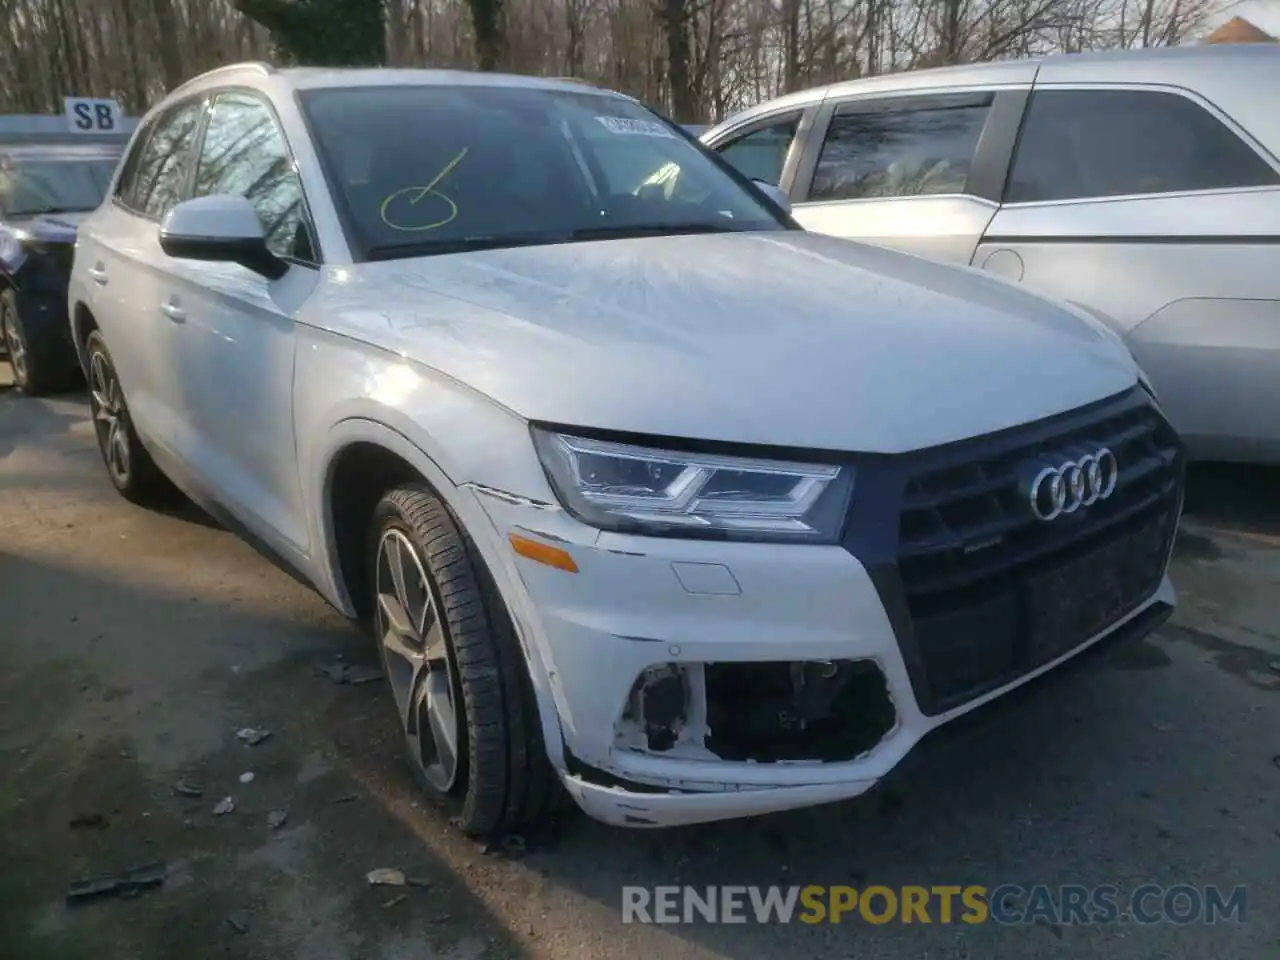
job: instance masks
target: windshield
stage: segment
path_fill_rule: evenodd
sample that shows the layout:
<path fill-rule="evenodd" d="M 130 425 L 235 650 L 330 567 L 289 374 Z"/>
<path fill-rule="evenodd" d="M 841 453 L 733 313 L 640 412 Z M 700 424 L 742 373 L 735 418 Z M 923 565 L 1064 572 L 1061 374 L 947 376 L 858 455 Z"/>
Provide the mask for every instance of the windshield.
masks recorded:
<path fill-rule="evenodd" d="M 103 157 L 69 159 L 45 157 L 0 160 L 0 210 L 9 217 L 32 216 L 42 214 L 90 211 L 97 208 L 104 198 L 116 165 L 115 158 Z"/>
<path fill-rule="evenodd" d="M 787 229 L 778 214 L 661 118 L 629 100 L 597 93 L 483 85 L 424 86 L 333 88 L 305 92 L 301 99 L 333 190 L 345 212 L 353 247 L 371 260 L 524 244 L 681 233 Z"/>

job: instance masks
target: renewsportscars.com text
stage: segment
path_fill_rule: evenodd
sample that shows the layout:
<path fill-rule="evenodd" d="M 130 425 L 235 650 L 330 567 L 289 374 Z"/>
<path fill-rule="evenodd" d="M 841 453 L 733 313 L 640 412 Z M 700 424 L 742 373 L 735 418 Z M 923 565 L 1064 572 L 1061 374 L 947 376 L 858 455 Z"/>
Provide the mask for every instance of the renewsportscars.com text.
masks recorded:
<path fill-rule="evenodd" d="M 1031 924 L 1042 922 L 1063 925 L 1130 923 L 1145 925 L 1161 923 L 1188 924 L 1242 923 L 1246 918 L 1246 887 L 1144 884 L 1124 892 L 1118 885 L 1028 885 L 1004 884 L 989 888 L 981 885 L 887 886 L 821 886 L 624 887 L 622 891 L 622 918 L 624 923 L 680 924 L 685 923 L 833 924 L 841 922 L 951 924 Z"/>

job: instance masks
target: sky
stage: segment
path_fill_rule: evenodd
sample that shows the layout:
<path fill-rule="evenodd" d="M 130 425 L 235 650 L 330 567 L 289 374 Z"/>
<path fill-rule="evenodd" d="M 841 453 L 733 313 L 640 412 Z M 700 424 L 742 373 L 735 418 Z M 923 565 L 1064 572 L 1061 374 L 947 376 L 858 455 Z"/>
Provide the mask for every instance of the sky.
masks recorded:
<path fill-rule="evenodd" d="M 1203 25 L 1204 32 L 1211 31 L 1234 17 L 1242 17 L 1273 36 L 1280 36 L 1280 0 L 1241 0 L 1241 2 L 1231 3 L 1224 6 L 1217 12 L 1206 18 Z"/>

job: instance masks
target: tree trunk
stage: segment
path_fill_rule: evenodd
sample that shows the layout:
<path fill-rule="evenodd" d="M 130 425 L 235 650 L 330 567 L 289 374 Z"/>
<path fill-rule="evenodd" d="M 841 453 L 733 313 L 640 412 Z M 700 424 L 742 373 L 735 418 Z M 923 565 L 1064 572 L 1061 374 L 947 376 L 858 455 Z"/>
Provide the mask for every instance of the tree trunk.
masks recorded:
<path fill-rule="evenodd" d="M 502 19 L 504 0 L 468 0 L 472 18 L 477 66 L 482 71 L 496 71 L 502 59 L 504 40 L 502 26 Z"/>
<path fill-rule="evenodd" d="M 691 123 L 696 121 L 696 102 L 691 82 L 690 60 L 689 15 L 687 0 L 661 0 L 660 17 L 667 48 L 667 68 L 670 93 L 671 108 L 675 121 L 682 123 Z"/>
<path fill-rule="evenodd" d="M 783 0 L 783 26 L 785 39 L 784 68 L 784 90 L 791 93 L 800 89 L 800 0 Z"/>
<path fill-rule="evenodd" d="M 386 63 L 386 16 L 384 0 L 234 0 L 235 8 L 268 30 L 280 53 L 292 62 L 326 66 L 369 66 Z"/>
<path fill-rule="evenodd" d="M 566 76 L 578 77 L 583 71 L 584 21 L 585 12 L 582 0 L 564 0 L 566 40 L 565 69 Z"/>
<path fill-rule="evenodd" d="M 149 107 L 148 88 L 145 61 L 140 55 L 125 61 L 130 65 L 127 69 L 129 82 L 127 87 L 129 107 L 140 114 Z M 140 36 L 140 24 L 136 16 L 136 10 L 130 2 L 124 2 L 116 6 L 121 15 L 121 20 L 117 22 L 114 34 L 118 37 L 136 38 Z"/>
<path fill-rule="evenodd" d="M 173 90 L 187 78 L 182 55 L 177 43 L 179 34 L 176 14 L 171 0 L 151 0 L 151 8 L 159 40 L 157 45 L 165 90 Z"/>

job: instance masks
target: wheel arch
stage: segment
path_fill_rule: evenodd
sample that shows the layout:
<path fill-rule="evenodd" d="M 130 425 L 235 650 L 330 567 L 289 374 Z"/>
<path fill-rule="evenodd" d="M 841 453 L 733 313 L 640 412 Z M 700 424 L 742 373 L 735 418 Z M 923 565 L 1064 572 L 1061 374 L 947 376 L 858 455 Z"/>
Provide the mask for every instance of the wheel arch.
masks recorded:
<path fill-rule="evenodd" d="M 317 517 L 320 526 L 318 543 L 322 545 L 324 573 L 330 585 L 331 600 L 349 617 L 367 615 L 365 538 L 374 507 L 383 494 L 403 482 L 425 482 L 442 501 L 473 544 L 494 581 L 514 627 L 533 686 L 546 749 L 554 768 L 564 771 L 563 740 L 550 672 L 550 653 L 542 649 L 528 625 L 529 614 L 511 580 L 519 575 L 497 532 L 472 493 L 459 487 L 430 455 L 403 434 L 377 421 L 361 418 L 344 419 L 331 430 L 321 462 Z"/>
<path fill-rule="evenodd" d="M 100 329 L 96 319 L 89 307 L 83 301 L 79 301 L 74 304 L 71 314 L 71 329 L 73 344 L 82 372 L 88 375 L 86 360 L 85 347 L 88 336 L 92 331 Z"/>
<path fill-rule="evenodd" d="M 352 440 L 333 454 L 326 468 L 325 508 L 328 531 L 327 542 L 332 544 L 332 572 L 347 602 L 358 617 L 363 618 L 373 613 L 367 594 L 367 574 L 364 549 L 368 526 L 378 500 L 388 491 L 404 484 L 427 479 L 415 465 L 383 444 L 369 440 Z M 427 480 L 429 486 L 440 497 L 438 485 Z"/>

